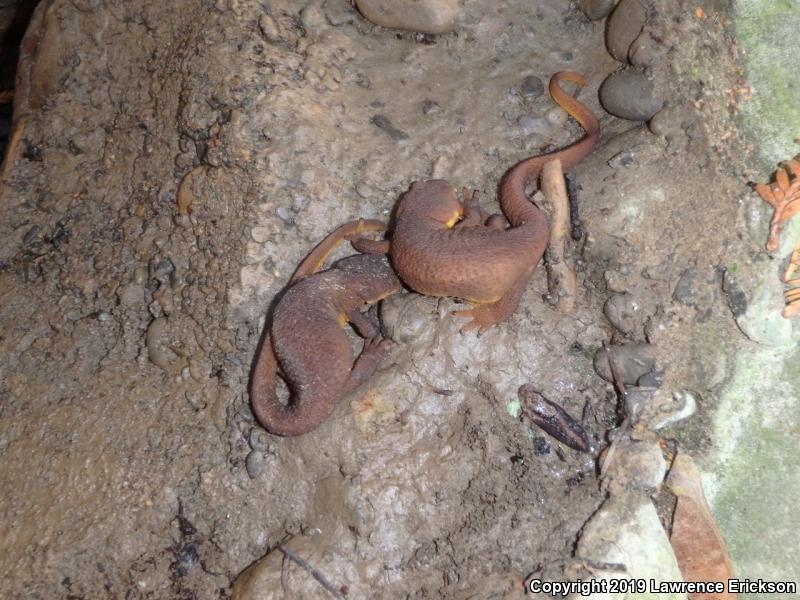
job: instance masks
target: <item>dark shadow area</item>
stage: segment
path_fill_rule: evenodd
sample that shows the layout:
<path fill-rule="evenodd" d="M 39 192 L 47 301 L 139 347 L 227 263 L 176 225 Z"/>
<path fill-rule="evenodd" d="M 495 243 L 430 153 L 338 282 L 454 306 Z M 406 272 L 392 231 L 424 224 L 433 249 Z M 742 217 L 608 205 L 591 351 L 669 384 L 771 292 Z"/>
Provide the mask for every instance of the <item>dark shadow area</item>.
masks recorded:
<path fill-rule="evenodd" d="M 0 0 L 0 93 L 14 90 L 16 71 L 19 55 L 19 47 L 33 12 L 37 5 L 39 0 Z M 0 104 L 0 156 L 4 156 L 10 131 L 13 108 L 13 102 L 2 100 Z"/>

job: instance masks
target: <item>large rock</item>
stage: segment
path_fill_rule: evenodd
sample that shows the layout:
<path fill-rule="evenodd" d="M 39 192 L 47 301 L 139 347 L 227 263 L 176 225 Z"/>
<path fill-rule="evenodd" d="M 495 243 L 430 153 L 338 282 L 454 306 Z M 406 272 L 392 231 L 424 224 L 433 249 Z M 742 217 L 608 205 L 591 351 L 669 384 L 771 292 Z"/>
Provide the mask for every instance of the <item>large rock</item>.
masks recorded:
<path fill-rule="evenodd" d="M 585 14 L 588 19 L 595 21 L 605 18 L 611 12 L 615 5 L 616 0 L 578 0 L 578 8 Z"/>
<path fill-rule="evenodd" d="M 388 28 L 401 29 L 433 34 L 447 33 L 453 30 L 458 12 L 458 0 L 356 0 L 356 5 L 363 16 L 374 23 Z"/>
<path fill-rule="evenodd" d="M 600 100 L 604 108 L 610 113 L 618 117 L 634 121 L 647 121 L 663 107 L 664 101 L 656 96 L 653 83 L 645 74 L 635 69 L 626 69 L 612 74 L 605 80 L 600 89 Z"/>
<path fill-rule="evenodd" d="M 617 60 L 621 62 L 627 62 L 629 49 L 634 40 L 638 37 L 642 30 L 646 19 L 646 11 L 639 0 L 621 0 L 609 18 L 606 33 L 606 43 L 609 53 Z"/>

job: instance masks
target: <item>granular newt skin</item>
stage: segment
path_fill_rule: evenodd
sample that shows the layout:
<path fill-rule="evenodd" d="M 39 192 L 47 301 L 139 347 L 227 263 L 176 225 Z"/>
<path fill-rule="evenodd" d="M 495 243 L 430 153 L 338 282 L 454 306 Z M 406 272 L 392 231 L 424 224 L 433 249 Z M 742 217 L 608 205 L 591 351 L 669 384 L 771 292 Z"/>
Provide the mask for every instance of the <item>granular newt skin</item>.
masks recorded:
<path fill-rule="evenodd" d="M 488 218 L 479 208 L 474 197 L 460 201 L 454 187 L 442 180 L 415 182 L 399 201 L 395 213 L 395 225 L 390 243 L 356 240 L 354 246 L 364 252 L 388 252 L 401 279 L 413 290 L 427 295 L 460 297 L 477 306 L 471 310 L 454 313 L 472 318 L 461 330 L 485 329 L 508 318 L 514 312 L 535 268 L 542 256 L 549 240 L 549 228 L 544 213 L 527 199 L 525 191 L 527 185 L 536 181 L 544 165 L 558 157 L 566 171 L 593 150 L 597 143 L 599 132 L 598 121 L 586 107 L 564 92 L 558 85 L 560 81 L 571 81 L 584 86 L 585 79 L 576 73 L 560 72 L 552 76 L 549 87 L 552 98 L 584 127 L 586 134 L 581 140 L 559 151 L 529 158 L 512 167 L 503 178 L 499 187 L 499 199 L 502 211 L 511 226 L 508 230 L 496 214 Z"/>
<path fill-rule="evenodd" d="M 372 315 L 360 313 L 362 308 L 400 291 L 403 286 L 384 256 L 357 255 L 340 260 L 327 270 L 307 276 L 290 287 L 276 305 L 268 335 L 264 337 L 251 378 L 250 392 L 253 411 L 258 421 L 271 433 L 283 436 L 298 436 L 313 430 L 331 414 L 337 401 L 365 381 L 378 367 L 384 351 L 377 321 Z M 354 362 L 350 342 L 343 328 L 348 321 L 365 338 L 364 349 Z M 288 404 L 281 403 L 275 389 L 278 365 L 291 392 Z"/>

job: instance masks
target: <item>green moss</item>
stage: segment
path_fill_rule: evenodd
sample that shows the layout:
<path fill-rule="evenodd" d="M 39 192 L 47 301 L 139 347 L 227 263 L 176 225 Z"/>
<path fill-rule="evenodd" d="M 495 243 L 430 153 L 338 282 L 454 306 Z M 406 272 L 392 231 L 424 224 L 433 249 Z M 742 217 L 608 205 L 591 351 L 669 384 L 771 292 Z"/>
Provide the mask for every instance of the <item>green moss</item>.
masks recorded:
<path fill-rule="evenodd" d="M 739 357 L 735 378 L 723 396 L 715 421 L 718 446 L 718 461 L 713 478 L 716 483 L 716 493 L 713 498 L 714 511 L 740 578 L 800 581 L 800 548 L 796 541 L 796 532 L 800 526 L 800 515 L 796 508 L 800 492 L 797 461 L 800 453 L 800 348 L 788 354 L 772 350 L 762 350 Z M 760 596 L 743 594 L 741 600 L 754 600 Z"/>
<path fill-rule="evenodd" d="M 756 92 L 752 101 L 741 103 L 743 122 L 759 145 L 760 156 L 767 166 L 795 155 L 798 149 L 793 141 L 800 131 L 800 113 L 797 109 L 798 88 L 796 82 L 797 33 L 800 29 L 800 6 L 792 0 L 737 0 L 735 18 L 738 37 L 745 52 L 744 56 L 749 80 Z"/>
<path fill-rule="evenodd" d="M 506 407 L 507 413 L 514 419 L 518 418 L 521 412 L 521 404 L 519 398 L 515 398 L 506 402 Z"/>

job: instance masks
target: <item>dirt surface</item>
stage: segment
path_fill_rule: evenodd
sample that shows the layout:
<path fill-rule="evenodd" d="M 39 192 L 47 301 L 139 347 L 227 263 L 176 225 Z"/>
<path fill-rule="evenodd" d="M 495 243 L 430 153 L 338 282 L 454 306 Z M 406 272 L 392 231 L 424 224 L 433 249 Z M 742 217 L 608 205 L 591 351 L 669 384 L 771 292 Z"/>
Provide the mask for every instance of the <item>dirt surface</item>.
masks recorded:
<path fill-rule="evenodd" d="M 671 4 L 649 12 L 649 25 L 670 51 L 651 68 L 657 92 L 670 102 L 654 129 L 607 115 L 595 94 L 604 77 L 621 66 L 604 51 L 604 23 L 590 23 L 572 4 L 466 0 L 455 33 L 435 37 L 381 29 L 365 21 L 347 2 L 254 1 L 110 3 L 58 0 L 39 4 L 20 61 L 13 137 L 2 175 L 0 206 L 0 451 L 2 458 L 0 589 L 5 597 L 227 598 L 239 572 L 274 551 L 248 574 L 273 586 L 241 597 L 280 597 L 281 584 L 306 598 L 324 593 L 302 569 L 282 575 L 276 545 L 285 542 L 355 597 L 481 597 L 516 586 L 532 570 L 570 557 L 580 530 L 604 500 L 592 456 L 571 451 L 515 415 L 516 389 L 528 381 L 583 422 L 598 446 L 621 417 L 613 389 L 593 371 L 592 358 L 603 342 L 655 344 L 659 401 L 671 402 L 673 392 L 690 392 L 698 403 L 697 415 L 668 429 L 673 444 L 701 452 L 708 440 L 707 420 L 736 344 L 744 343 L 731 313 L 743 308 L 742 281 L 767 258 L 761 250 L 766 213 L 746 190 L 748 149 L 735 129 L 736 87 L 741 85 L 733 33 L 721 4 Z M 589 84 L 579 97 L 601 118 L 602 146 L 573 171 L 585 236 L 572 247 L 578 270 L 577 312 L 560 316 L 546 301 L 545 269 L 539 268 L 514 318 L 480 337 L 460 334 L 455 302 L 402 294 L 381 309 L 393 350 L 375 379 L 338 405 L 333 417 L 315 432 L 296 439 L 273 438 L 255 425 L 248 404 L 247 381 L 268 306 L 305 253 L 335 225 L 358 216 L 384 218 L 412 181 L 436 177 L 481 190 L 485 208 L 495 210 L 494 190 L 503 172 L 520 159 L 576 140 L 582 131 L 544 95 L 522 94 L 523 80 L 567 69 L 586 74 Z M 604 314 L 604 305 L 615 293 L 628 319 L 615 330 Z"/>

